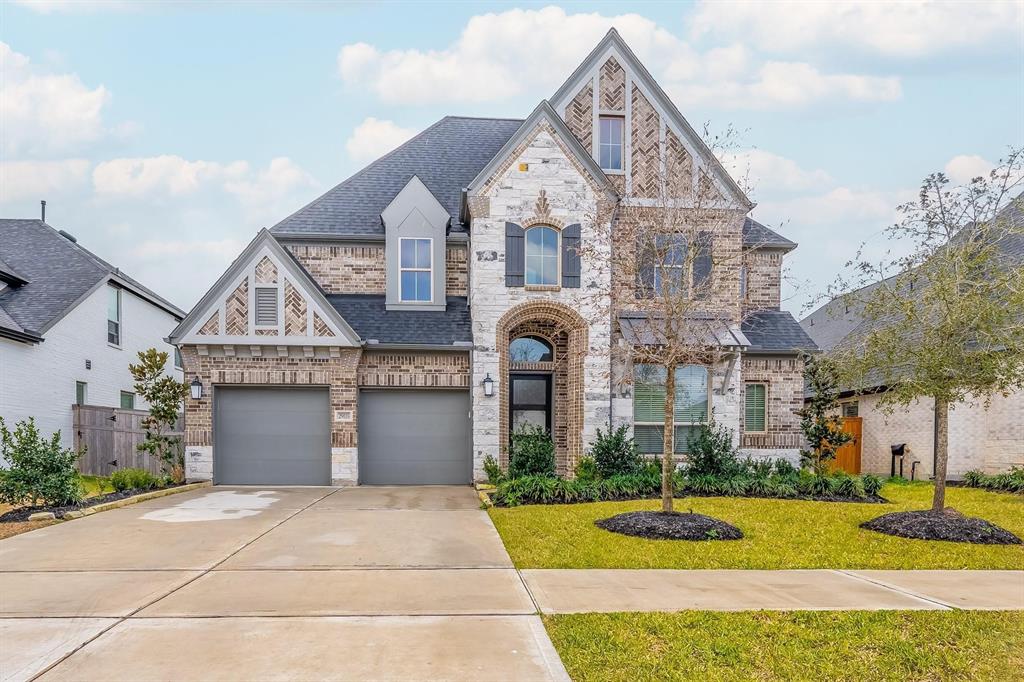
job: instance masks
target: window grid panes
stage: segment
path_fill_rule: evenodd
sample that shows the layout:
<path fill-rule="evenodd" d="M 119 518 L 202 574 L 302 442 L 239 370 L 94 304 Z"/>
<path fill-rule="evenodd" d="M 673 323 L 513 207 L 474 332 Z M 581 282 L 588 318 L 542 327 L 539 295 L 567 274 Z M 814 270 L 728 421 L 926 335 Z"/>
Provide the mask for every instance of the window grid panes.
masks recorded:
<path fill-rule="evenodd" d="M 419 302 L 432 302 L 432 239 L 401 239 L 400 250 L 400 296 L 402 301 Z"/>
<path fill-rule="evenodd" d="M 659 294 L 686 293 L 688 279 L 686 275 L 687 253 L 688 248 L 685 235 L 658 235 L 655 239 L 656 256 L 654 270 L 654 289 Z"/>
<path fill-rule="evenodd" d="M 76 382 L 76 405 L 83 405 L 87 404 L 87 382 Z"/>
<path fill-rule="evenodd" d="M 542 226 L 529 228 L 526 233 L 525 261 L 526 271 L 525 284 L 530 285 L 558 285 L 559 260 L 558 247 L 558 234 L 553 228 Z"/>
<path fill-rule="evenodd" d="M 623 170 L 623 119 L 619 117 L 601 117 L 599 123 L 600 132 L 599 145 L 599 159 L 601 168 L 605 170 Z"/>
<path fill-rule="evenodd" d="M 640 452 L 646 454 L 662 454 L 665 389 L 665 369 L 659 366 L 638 364 L 634 368 L 634 438 Z M 674 451 L 678 454 L 688 453 L 690 441 L 695 437 L 701 425 L 707 423 L 709 412 L 708 372 L 706 367 L 694 364 L 676 368 L 676 385 L 674 406 Z"/>
<path fill-rule="evenodd" d="M 850 401 L 842 404 L 842 411 L 843 417 L 859 417 L 859 401 Z"/>
<path fill-rule="evenodd" d="M 750 433 L 764 433 L 766 429 L 766 385 L 759 383 L 750 383 L 745 385 L 745 432 Z"/>
<path fill-rule="evenodd" d="M 116 345 L 120 345 L 121 315 L 121 289 L 114 287 L 109 287 L 108 292 L 108 343 Z"/>

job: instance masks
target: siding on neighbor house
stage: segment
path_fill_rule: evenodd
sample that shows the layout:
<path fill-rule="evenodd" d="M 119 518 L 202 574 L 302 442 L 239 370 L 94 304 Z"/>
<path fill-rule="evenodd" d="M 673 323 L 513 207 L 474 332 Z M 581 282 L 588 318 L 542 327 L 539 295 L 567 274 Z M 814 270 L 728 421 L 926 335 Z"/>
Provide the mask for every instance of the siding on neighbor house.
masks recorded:
<path fill-rule="evenodd" d="M 1011 466 L 1024 466 L 1024 392 L 1018 391 L 1008 396 L 994 396 L 988 408 L 981 404 L 957 403 L 950 412 L 948 476 L 958 479 L 969 470 L 976 469 L 992 473 L 1006 470 Z M 857 396 L 859 416 L 863 419 L 862 470 L 866 473 L 888 475 L 891 469 L 891 444 L 906 443 L 909 451 L 904 463 L 904 473 L 909 478 L 911 461 L 918 460 L 918 478 L 928 478 L 933 474 L 934 412 L 932 399 L 919 400 L 907 407 L 898 407 L 888 416 L 880 407 L 880 395 Z"/>
<path fill-rule="evenodd" d="M 33 417 L 44 436 L 60 430 L 62 445 L 74 447 L 72 406 L 76 399 L 76 381 L 87 382 L 87 404 L 119 408 L 121 391 L 134 392 L 134 382 L 127 365 L 138 361 L 137 352 L 153 348 L 168 352 L 167 372 L 180 381 L 183 377 L 182 371 L 173 367 L 174 348 L 163 340 L 178 323 L 171 314 L 139 298 L 127 290 L 122 290 L 122 322 L 121 345 L 118 349 L 107 343 L 107 322 L 108 284 L 100 286 L 47 332 L 42 343 L 29 345 L 0 338 L 0 414 L 11 429 L 17 421 Z M 137 395 L 136 409 L 147 409 L 148 405 Z M 86 369 L 86 360 L 91 361 L 91 369 Z"/>

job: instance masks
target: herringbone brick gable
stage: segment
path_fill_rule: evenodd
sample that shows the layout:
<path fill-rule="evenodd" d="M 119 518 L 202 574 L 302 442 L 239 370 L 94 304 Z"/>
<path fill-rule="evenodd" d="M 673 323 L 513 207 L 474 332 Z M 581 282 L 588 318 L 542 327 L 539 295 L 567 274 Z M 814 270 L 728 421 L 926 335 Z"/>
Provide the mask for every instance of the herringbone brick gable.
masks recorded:
<path fill-rule="evenodd" d="M 333 337 L 335 335 L 324 320 L 320 317 L 318 313 L 314 312 L 313 317 L 313 322 L 314 336 L 321 337 Z"/>
<path fill-rule="evenodd" d="M 593 83 L 589 82 L 565 108 L 565 121 L 568 127 L 580 141 L 586 150 L 590 150 L 592 146 L 593 132 Z"/>
<path fill-rule="evenodd" d="M 304 336 L 307 332 L 307 305 L 305 300 L 291 282 L 286 280 L 285 285 L 284 313 L 285 321 L 285 336 Z"/>
<path fill-rule="evenodd" d="M 633 192 L 638 197 L 656 197 L 658 188 L 659 165 L 659 144 L 660 116 L 637 86 L 632 86 L 632 124 L 631 139 L 632 147 L 631 168 Z"/>
<path fill-rule="evenodd" d="M 204 324 L 197 333 L 200 335 L 217 335 L 219 332 L 219 311 L 215 311 L 211 316 Z"/>
<path fill-rule="evenodd" d="M 256 283 L 277 283 L 277 266 L 265 255 L 255 268 L 255 279 Z"/>
<path fill-rule="evenodd" d="M 225 302 L 225 333 L 230 336 L 244 336 L 248 334 L 248 278 L 245 278 Z"/>
<path fill-rule="evenodd" d="M 625 111 L 625 71 L 614 57 L 610 57 L 602 66 L 600 73 L 600 108 L 604 110 Z"/>

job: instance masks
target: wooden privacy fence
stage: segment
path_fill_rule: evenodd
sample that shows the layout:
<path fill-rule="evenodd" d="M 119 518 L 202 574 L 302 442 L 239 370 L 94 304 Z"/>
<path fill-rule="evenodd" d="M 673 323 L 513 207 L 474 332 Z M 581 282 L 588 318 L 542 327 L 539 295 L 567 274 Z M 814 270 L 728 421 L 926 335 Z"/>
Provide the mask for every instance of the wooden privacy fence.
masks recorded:
<path fill-rule="evenodd" d="M 145 431 L 142 426 L 142 421 L 149 413 L 144 410 L 125 409 L 88 405 L 73 405 L 74 445 L 76 451 L 87 450 L 79 460 L 78 468 L 81 473 L 88 475 L 108 476 L 117 469 L 130 468 L 144 469 L 154 474 L 160 474 L 161 462 L 148 453 L 139 451 L 138 446 L 145 438 Z M 183 420 L 179 419 L 176 429 L 167 435 L 183 436 Z"/>

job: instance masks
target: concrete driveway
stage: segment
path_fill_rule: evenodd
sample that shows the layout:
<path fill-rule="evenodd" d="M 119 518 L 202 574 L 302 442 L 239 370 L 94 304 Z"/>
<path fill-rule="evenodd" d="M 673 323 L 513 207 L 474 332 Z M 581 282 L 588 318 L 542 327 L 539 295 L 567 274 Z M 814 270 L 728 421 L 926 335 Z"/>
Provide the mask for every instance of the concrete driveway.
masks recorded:
<path fill-rule="evenodd" d="M 0 542 L 0 677 L 4 680 L 144 680 L 478 679 L 484 677 L 523 680 L 568 679 L 528 593 L 473 490 L 467 487 L 260 488 L 214 487 L 171 496 L 41 529 Z"/>

